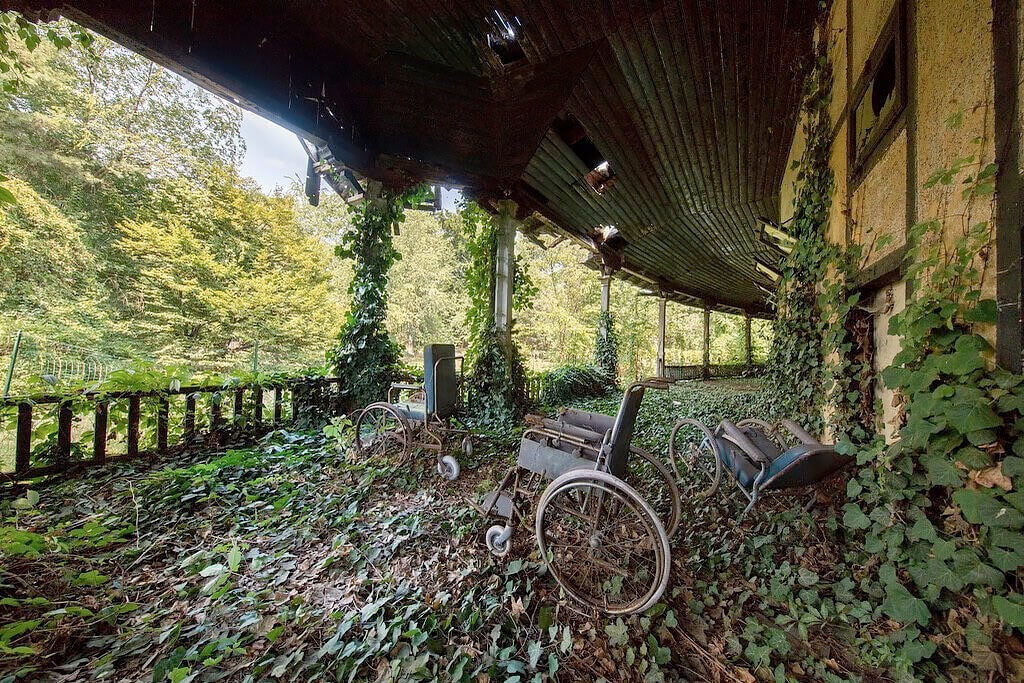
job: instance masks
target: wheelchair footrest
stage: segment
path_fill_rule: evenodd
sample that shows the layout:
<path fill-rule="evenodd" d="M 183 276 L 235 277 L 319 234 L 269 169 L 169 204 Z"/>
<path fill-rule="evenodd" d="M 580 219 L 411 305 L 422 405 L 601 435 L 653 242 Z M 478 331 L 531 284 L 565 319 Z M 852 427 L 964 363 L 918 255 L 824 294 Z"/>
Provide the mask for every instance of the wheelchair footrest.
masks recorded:
<path fill-rule="evenodd" d="M 508 519 L 511 519 L 513 512 L 513 505 L 512 498 L 506 493 L 502 491 L 492 491 L 485 496 L 482 502 L 481 507 L 485 510 L 490 510 L 491 514 Z"/>

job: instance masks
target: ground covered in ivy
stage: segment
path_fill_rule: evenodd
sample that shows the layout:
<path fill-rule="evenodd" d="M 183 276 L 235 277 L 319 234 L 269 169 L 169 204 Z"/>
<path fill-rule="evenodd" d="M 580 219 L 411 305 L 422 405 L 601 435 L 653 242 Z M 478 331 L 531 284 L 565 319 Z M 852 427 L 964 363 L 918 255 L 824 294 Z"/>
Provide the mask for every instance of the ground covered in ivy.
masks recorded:
<path fill-rule="evenodd" d="M 865 592 L 872 568 L 850 562 L 833 506 L 807 516 L 796 499 L 771 499 L 741 524 L 736 520 L 744 502 L 731 487 L 703 502 L 684 492 L 683 522 L 673 550 L 674 573 L 664 601 L 642 616 L 604 620 L 570 610 L 539 560 L 533 535 L 523 528 L 514 538 L 513 552 L 500 562 L 488 554 L 481 539 L 487 526 L 464 501 L 490 488 L 514 459 L 515 441 L 496 439 L 484 445 L 454 484 L 437 478 L 426 455 L 407 463 L 357 461 L 322 435 L 276 432 L 254 448 L 188 455 L 160 464 L 111 467 L 78 479 L 44 487 L 2 505 L 0 588 L 0 680 L 172 680 L 512 680 L 896 680 L 910 675 L 893 667 L 914 637 Z M 636 438 L 654 450 L 663 450 L 672 421 L 685 413 L 713 422 L 767 411 L 766 397 L 744 384 L 693 385 L 648 394 Z M 592 399 L 585 404 L 613 412 L 618 398 Z"/>

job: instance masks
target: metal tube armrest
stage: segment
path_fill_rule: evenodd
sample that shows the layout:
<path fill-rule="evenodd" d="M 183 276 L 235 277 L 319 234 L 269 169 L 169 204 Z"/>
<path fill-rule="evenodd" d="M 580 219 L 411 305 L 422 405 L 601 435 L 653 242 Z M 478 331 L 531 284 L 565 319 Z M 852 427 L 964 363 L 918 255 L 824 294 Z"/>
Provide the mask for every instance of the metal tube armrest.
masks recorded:
<path fill-rule="evenodd" d="M 815 445 L 820 445 L 820 442 L 811 435 L 800 425 L 789 419 L 784 419 L 779 423 L 803 444 L 814 446 Z"/>
<path fill-rule="evenodd" d="M 771 465 L 771 460 L 753 444 L 753 443 L 734 423 L 729 420 L 723 420 L 720 424 L 719 428 L 724 434 L 724 436 L 734 443 L 756 463 L 767 465 Z"/>

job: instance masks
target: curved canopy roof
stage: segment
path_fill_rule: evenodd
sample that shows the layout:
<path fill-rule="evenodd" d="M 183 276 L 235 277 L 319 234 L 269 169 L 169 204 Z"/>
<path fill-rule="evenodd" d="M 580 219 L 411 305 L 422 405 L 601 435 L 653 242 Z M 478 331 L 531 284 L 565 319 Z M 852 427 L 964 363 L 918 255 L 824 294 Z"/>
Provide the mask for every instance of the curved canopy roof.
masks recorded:
<path fill-rule="evenodd" d="M 192 0 L 3 0 L 2 4 L 32 15 L 64 14 L 331 149 L 333 157 L 359 173 L 397 186 L 425 180 L 465 188 L 484 202 L 514 198 L 524 214 L 542 215 L 544 226 L 588 242 L 624 277 L 688 303 L 704 302 L 713 308 L 762 314 L 769 312 L 755 257 L 768 251 L 759 241 L 758 217 L 777 218 L 779 190 L 799 108 L 803 68 L 809 56 L 817 0 L 351 0 Z"/>

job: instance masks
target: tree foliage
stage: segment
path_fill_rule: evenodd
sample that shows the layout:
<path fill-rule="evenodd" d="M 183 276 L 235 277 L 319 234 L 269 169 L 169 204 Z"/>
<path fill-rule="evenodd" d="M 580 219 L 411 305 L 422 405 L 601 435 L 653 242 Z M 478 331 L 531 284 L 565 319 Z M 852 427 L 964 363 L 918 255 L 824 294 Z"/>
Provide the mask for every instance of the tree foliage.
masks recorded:
<path fill-rule="evenodd" d="M 341 317 L 343 301 L 332 289 L 336 270 L 330 244 L 311 231 L 296 212 L 293 196 L 267 196 L 236 171 L 243 151 L 239 110 L 142 58 L 99 37 L 59 47 L 43 39 L 32 49 L 7 42 L 20 64 L 18 87 L 0 94 L 0 161 L 19 204 L 0 209 L 0 272 L 10 284 L 0 295 L 4 316 L 0 334 L 21 328 L 39 338 L 72 343 L 117 358 L 141 358 L 220 371 L 250 364 L 253 340 L 259 339 L 265 368 L 319 364 Z M 66 22 L 37 31 L 73 36 L 82 29 Z"/>

